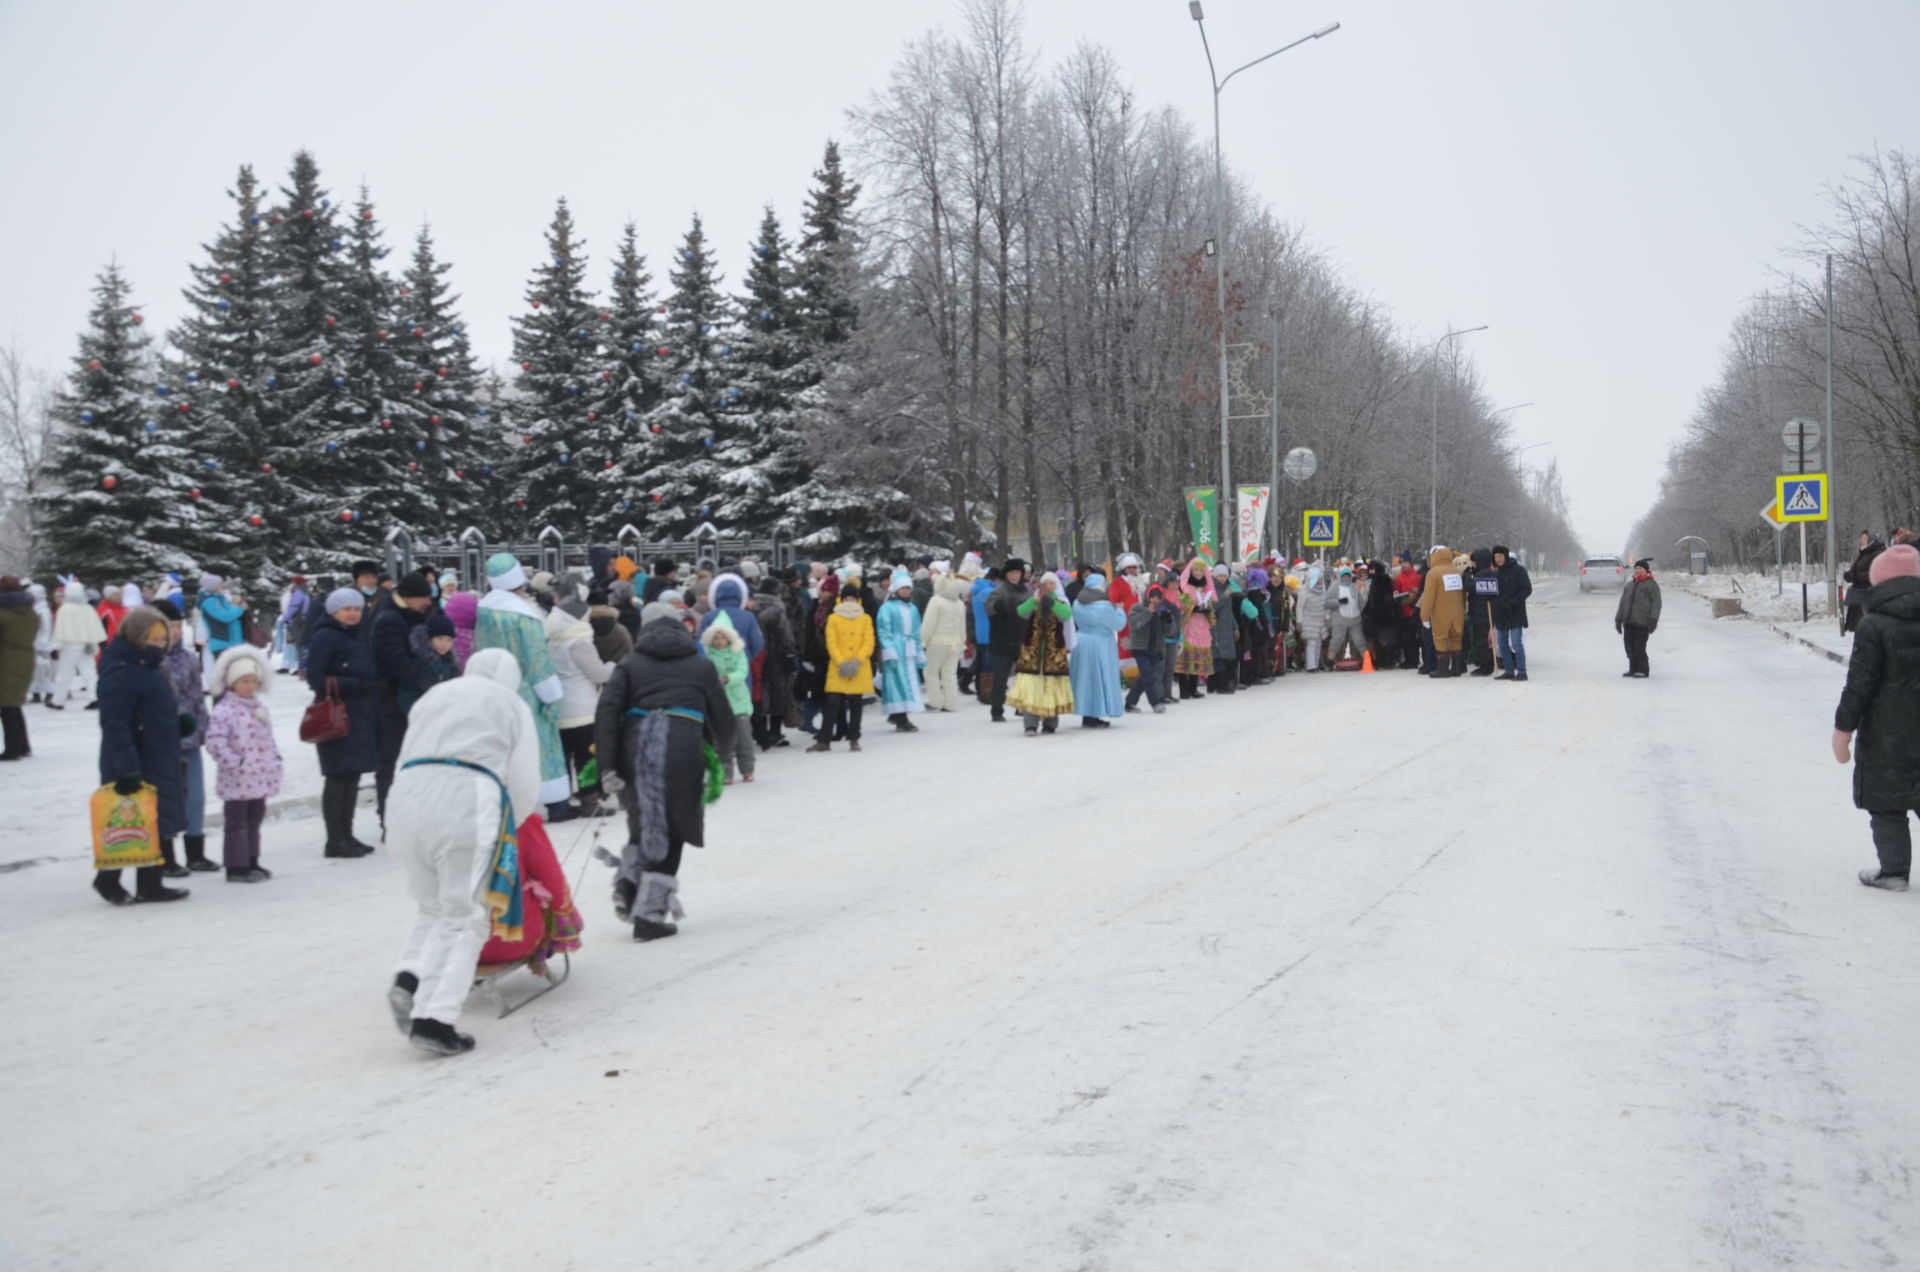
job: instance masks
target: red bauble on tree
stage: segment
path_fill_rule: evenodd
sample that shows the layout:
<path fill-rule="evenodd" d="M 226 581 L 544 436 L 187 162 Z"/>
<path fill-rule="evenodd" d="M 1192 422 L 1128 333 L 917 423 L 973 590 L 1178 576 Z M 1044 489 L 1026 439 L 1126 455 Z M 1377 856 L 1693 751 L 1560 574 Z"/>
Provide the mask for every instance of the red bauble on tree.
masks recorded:
<path fill-rule="evenodd" d="M 438 369 L 437 374 L 442 377 L 448 376 L 450 372 L 448 368 L 443 367 Z"/>
<path fill-rule="evenodd" d="M 271 463 L 263 463 L 260 470 L 264 473 L 270 473 L 273 471 Z"/>
<path fill-rule="evenodd" d="M 227 387 L 230 389 L 238 389 L 241 383 L 235 378 L 229 378 L 227 382 Z"/>
<path fill-rule="evenodd" d="M 93 359 L 88 361 L 87 365 L 88 369 L 97 371 L 101 369 L 103 364 L 99 359 Z"/>
<path fill-rule="evenodd" d="M 263 518 L 257 514 L 249 517 L 249 524 L 255 527 L 260 527 L 263 523 Z"/>
<path fill-rule="evenodd" d="M 189 494 L 190 498 L 197 501 L 201 496 L 201 492 L 197 489 L 190 489 Z"/>
<path fill-rule="evenodd" d="M 315 365 L 320 365 L 323 361 L 323 355 L 319 354 L 310 355 L 310 364 Z"/>
<path fill-rule="evenodd" d="M 107 476 L 102 479 L 102 486 L 106 489 L 111 491 L 116 488 L 118 483 L 116 478 L 112 476 Z"/>
<path fill-rule="evenodd" d="M 131 320 L 136 326 L 144 323 L 144 316 L 138 312 L 131 315 Z"/>
<path fill-rule="evenodd" d="M 436 415 L 430 416 L 429 421 L 431 425 L 438 426 L 441 422 L 441 417 Z"/>
<path fill-rule="evenodd" d="M 350 510 L 343 510 L 340 515 L 341 522 L 349 523 L 355 520 L 355 513 Z"/>

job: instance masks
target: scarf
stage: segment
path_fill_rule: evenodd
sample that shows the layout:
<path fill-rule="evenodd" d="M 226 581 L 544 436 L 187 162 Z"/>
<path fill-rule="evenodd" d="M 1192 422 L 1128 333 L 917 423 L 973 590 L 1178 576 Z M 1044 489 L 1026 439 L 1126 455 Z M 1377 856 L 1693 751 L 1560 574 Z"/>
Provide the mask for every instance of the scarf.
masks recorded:
<path fill-rule="evenodd" d="M 508 942 L 518 942 L 523 939 L 523 917 L 524 899 L 517 837 L 510 797 L 504 782 L 492 771 L 480 765 L 450 757 L 424 757 L 405 762 L 403 770 L 425 765 L 443 765 L 465 769 L 488 777 L 498 786 L 501 802 L 501 815 L 494 849 L 481 897 L 490 914 L 492 937 Z"/>

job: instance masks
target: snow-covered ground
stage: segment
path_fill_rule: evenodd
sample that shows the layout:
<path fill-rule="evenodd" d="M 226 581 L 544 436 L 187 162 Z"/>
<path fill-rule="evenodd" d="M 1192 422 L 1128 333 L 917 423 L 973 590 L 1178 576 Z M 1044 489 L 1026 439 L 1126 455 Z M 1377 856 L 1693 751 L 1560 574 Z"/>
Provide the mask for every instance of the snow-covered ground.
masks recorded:
<path fill-rule="evenodd" d="M 1851 653 L 1852 637 L 1840 634 L 1838 619 L 1830 617 L 1826 601 L 1824 579 L 1815 568 L 1808 576 L 1803 615 L 1803 595 L 1797 568 L 1791 566 L 1783 578 L 1761 573 L 1690 575 L 1675 572 L 1662 576 L 1663 587 L 1707 598 L 1732 597 L 1740 600 L 1745 614 L 1785 635 L 1800 639 L 1819 649 L 1837 654 L 1843 659 Z"/>
<path fill-rule="evenodd" d="M 864 755 L 777 752 L 713 811 L 709 849 L 688 853 L 683 935 L 637 946 L 612 919 L 584 827 L 555 835 L 581 887 L 589 928 L 570 983 L 503 1021 L 471 1002 L 472 1055 L 429 1061 L 393 1032 L 382 995 L 410 915 L 393 856 L 325 862 L 311 816 L 269 823 L 264 886 L 198 881 L 187 903 L 111 910 L 88 893 L 80 811 L 91 717 L 33 715 L 39 758 L 0 769 L 8 857 L 63 857 L 0 876 L 16 958 L 5 988 L 0 1266 L 39 1269 L 533 1268 L 1042 1270 L 1867 1268 L 1920 1266 L 1920 1107 L 1913 1098 L 1920 896 L 1866 891 L 1852 877 L 1873 853 L 1826 741 L 1842 670 L 1751 623 L 1713 623 L 1700 603 L 1669 603 L 1646 682 L 1625 680 L 1609 595 L 1551 582 L 1535 597 L 1531 683 L 1329 674 L 1039 740 L 969 709 L 902 738 L 874 729 Z"/>

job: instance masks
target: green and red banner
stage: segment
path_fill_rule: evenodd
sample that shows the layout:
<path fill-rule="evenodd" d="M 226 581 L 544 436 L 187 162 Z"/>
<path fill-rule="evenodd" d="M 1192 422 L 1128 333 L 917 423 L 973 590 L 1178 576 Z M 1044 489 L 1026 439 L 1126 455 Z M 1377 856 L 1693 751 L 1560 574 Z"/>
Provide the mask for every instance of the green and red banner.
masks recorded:
<path fill-rule="evenodd" d="M 1219 529 L 1218 505 L 1219 489 L 1214 486 L 1185 488 L 1184 497 L 1189 515 L 1196 555 L 1203 559 L 1210 567 L 1220 560 L 1218 539 Z"/>

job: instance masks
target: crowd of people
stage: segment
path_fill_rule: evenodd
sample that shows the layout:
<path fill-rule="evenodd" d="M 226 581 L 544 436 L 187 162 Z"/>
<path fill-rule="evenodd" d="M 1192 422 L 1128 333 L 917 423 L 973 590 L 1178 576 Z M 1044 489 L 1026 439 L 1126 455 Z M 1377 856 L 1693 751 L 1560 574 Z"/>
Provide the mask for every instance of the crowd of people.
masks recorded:
<path fill-rule="evenodd" d="M 1129 714 L 1247 690 L 1291 673 L 1404 669 L 1441 679 L 1470 674 L 1526 682 L 1528 571 L 1502 546 L 1462 553 L 1438 544 L 1425 554 L 1382 560 L 1154 564 L 1124 553 L 1110 566 L 1041 570 L 1015 558 L 990 566 L 977 554 L 878 566 L 657 561 L 651 568 L 597 549 L 582 574 L 530 572 L 509 553 L 493 556 L 471 588 L 453 571 L 418 570 L 389 579 L 373 561 L 355 562 L 340 579 L 294 577 L 269 618 L 218 575 L 108 586 L 103 596 L 62 578 L 51 606 L 42 588 L 0 578 L 0 652 L 16 626 L 31 649 L 28 702 L 100 712 L 100 781 L 123 794 L 151 788 L 157 803 L 158 863 L 136 869 L 131 892 L 115 870 L 97 870 L 93 889 L 113 905 L 184 899 L 166 880 L 222 870 L 230 883 L 265 883 L 261 830 L 285 769 L 265 701 L 277 675 L 299 680 L 313 693 L 301 722 L 320 771 L 325 857 L 353 860 L 386 843 L 402 860 L 421 914 L 389 993 L 397 1023 L 422 1048 L 450 1055 L 472 1044 L 453 1027 L 475 962 L 511 949 L 541 960 L 576 942 L 581 921 L 554 863 L 546 828 L 578 818 L 624 813 L 627 839 L 617 858 L 612 908 L 639 941 L 677 933 L 683 848 L 704 842 L 704 810 L 727 786 L 754 782 L 763 755 L 800 744 L 807 754 L 859 753 L 871 705 L 892 732 L 916 733 L 923 714 L 960 711 L 969 702 L 1030 737 L 1052 735 L 1069 716 L 1096 731 Z M 212 756 L 224 835 L 218 863 L 206 853 L 207 756 Z M 30 755 L 24 725 L 7 716 L 7 759 Z M 356 825 L 363 783 L 370 774 L 377 833 Z"/>

